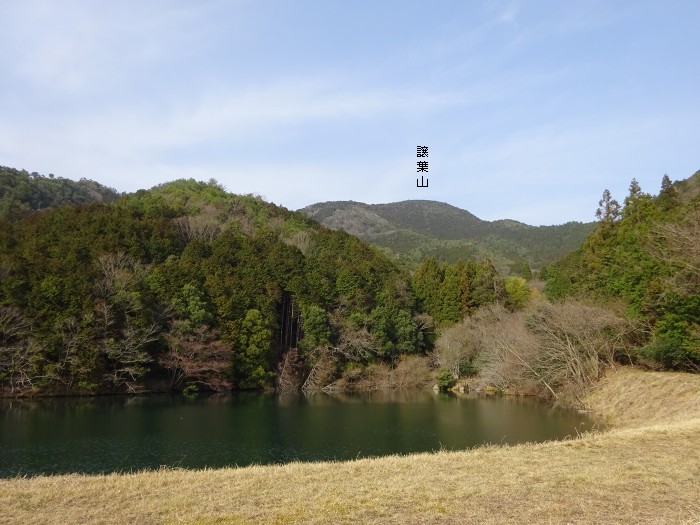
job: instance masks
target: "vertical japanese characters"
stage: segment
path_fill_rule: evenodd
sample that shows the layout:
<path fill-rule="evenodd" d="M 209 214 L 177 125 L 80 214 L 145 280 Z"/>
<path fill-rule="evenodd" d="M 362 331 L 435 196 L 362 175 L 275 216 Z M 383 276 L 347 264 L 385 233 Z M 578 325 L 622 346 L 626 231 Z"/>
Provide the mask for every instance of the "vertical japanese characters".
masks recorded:
<path fill-rule="evenodd" d="M 428 146 L 422 146 L 418 145 L 417 148 L 417 156 L 420 160 L 417 161 L 417 173 L 428 173 L 428 160 L 426 160 L 429 155 L 428 150 Z M 428 187 L 428 181 L 422 174 L 420 181 L 416 179 L 417 183 L 417 187 Z"/>

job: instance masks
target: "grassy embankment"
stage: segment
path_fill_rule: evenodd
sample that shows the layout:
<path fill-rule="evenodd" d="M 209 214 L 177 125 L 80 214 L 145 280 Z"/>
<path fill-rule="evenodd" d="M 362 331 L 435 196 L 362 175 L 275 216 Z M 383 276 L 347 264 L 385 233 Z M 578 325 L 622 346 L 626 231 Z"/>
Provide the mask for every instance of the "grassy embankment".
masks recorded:
<path fill-rule="evenodd" d="M 587 398 L 591 407 L 612 425 L 612 430 L 565 441 L 526 445 L 485 447 L 462 452 L 445 452 L 334 463 L 294 464 L 200 471 L 174 470 L 100 476 L 77 475 L 0 480 L 0 523 L 36 524 L 132 523 L 256 524 L 261 523 L 477 523 L 481 524 L 570 523 L 700 523 L 700 375 L 644 372 L 620 368 L 602 381 Z"/>

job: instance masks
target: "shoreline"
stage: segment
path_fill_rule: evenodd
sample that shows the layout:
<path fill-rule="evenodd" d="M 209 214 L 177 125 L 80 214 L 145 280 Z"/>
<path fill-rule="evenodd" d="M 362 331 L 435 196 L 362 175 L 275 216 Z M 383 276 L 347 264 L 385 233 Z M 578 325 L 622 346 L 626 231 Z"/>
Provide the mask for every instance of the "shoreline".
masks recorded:
<path fill-rule="evenodd" d="M 0 524 L 5 518 L 10 523 L 195 523 L 199 524 L 298 523 L 473 523 L 497 524 L 522 523 L 695 523 L 700 516 L 700 457 L 700 375 L 642 371 L 621 367 L 609 372 L 586 397 L 597 414 L 610 425 L 609 430 L 590 433 L 568 440 L 506 446 L 485 446 L 464 451 L 427 453 L 336 462 L 303 463 L 204 470 L 165 469 L 128 474 L 44 476 L 0 480 Z"/>

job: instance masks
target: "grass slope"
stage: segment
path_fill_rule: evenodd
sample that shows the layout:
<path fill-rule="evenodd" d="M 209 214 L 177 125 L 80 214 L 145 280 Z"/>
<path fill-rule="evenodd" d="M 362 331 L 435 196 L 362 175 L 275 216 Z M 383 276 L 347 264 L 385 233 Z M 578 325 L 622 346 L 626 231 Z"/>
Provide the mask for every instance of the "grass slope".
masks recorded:
<path fill-rule="evenodd" d="M 589 398 L 591 407 L 606 417 L 614 429 L 565 441 L 391 457 L 336 463 L 296 463 L 284 465 L 198 471 L 170 470 L 123 475 L 89 476 L 77 475 L 0 480 L 0 523 L 110 523 L 271 524 L 294 523 L 468 523 L 493 524 L 552 523 L 562 524 L 625 523 L 698 523 L 700 519 L 700 375 L 653 373 L 621 369 L 602 381 Z"/>

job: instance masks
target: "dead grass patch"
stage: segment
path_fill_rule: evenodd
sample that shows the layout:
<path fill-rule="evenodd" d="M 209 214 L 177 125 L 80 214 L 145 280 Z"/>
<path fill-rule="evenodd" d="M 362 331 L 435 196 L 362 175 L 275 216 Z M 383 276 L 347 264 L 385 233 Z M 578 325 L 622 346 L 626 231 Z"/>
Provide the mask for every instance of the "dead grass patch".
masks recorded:
<path fill-rule="evenodd" d="M 629 367 L 618 367 L 608 370 L 604 378 L 596 384 L 585 398 L 586 404 L 611 425 L 629 427 L 664 422 L 672 422 L 700 416 L 700 374 L 642 371 Z"/>

